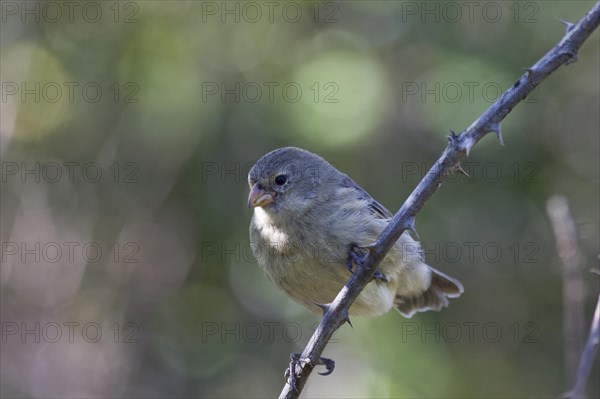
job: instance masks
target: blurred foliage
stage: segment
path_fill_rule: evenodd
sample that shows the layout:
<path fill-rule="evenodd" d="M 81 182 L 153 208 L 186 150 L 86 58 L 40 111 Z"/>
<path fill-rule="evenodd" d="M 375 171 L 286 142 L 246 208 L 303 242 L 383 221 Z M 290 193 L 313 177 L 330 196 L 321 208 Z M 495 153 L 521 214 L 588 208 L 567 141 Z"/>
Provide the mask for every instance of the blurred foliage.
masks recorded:
<path fill-rule="evenodd" d="M 2 318 L 1 395 L 5 397 L 271 397 L 279 393 L 289 352 L 303 348 L 318 319 L 291 301 L 262 275 L 249 248 L 246 174 L 254 161 L 273 148 L 292 144 L 320 153 L 394 212 L 443 149 L 448 128 L 460 132 L 564 34 L 559 18 L 575 22 L 593 5 L 593 1 L 489 2 L 414 2 L 386 1 L 309 2 L 202 2 L 198 1 L 76 2 L 70 15 L 68 2 L 2 2 L 1 51 L 2 260 L 1 279 Z M 586 283 L 585 322 L 590 320 L 599 281 L 586 271 L 597 264 L 599 233 L 599 41 L 597 31 L 583 46 L 577 62 L 554 73 L 502 123 L 506 145 L 500 147 L 492 135 L 483 139 L 464 164 L 472 179 L 455 177 L 443 185 L 420 214 L 416 222 L 430 264 L 462 280 L 467 292 L 441 313 L 421 313 L 408 321 L 394 312 L 380 318 L 354 320 L 354 330 L 343 326 L 324 354 L 337 361 L 336 373 L 326 378 L 314 375 L 306 388 L 305 397 L 555 397 L 568 388 L 563 352 L 561 267 L 544 205 L 551 194 L 567 195 L 577 224 Z M 590 396 L 600 396 L 597 362 L 590 381 Z M 62 336 L 54 342 L 54 322 L 62 328 Z M 71 341 L 66 323 L 77 323 Z M 103 335 L 92 343 L 96 326 Z"/>

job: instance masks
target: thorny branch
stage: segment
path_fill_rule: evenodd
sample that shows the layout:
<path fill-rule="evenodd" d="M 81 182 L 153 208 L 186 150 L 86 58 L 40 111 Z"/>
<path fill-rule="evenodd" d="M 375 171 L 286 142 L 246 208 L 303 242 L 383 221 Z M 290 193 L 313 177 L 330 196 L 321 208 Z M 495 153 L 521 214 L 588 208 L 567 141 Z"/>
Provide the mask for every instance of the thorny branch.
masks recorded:
<path fill-rule="evenodd" d="M 571 399 L 579 399 L 584 397 L 585 389 L 589 375 L 593 366 L 593 362 L 599 347 L 600 339 L 600 294 L 598 300 L 591 325 L 587 341 L 582 355 L 577 373 L 575 385 L 572 391 L 569 392 L 564 396 Z"/>
<path fill-rule="evenodd" d="M 472 147 L 489 132 L 495 132 L 501 144 L 503 143 L 500 127 L 500 123 L 511 111 L 522 100 L 547 77 L 561 66 L 576 62 L 577 50 L 599 25 L 600 19 L 600 2 L 597 2 L 587 14 L 576 24 L 565 23 L 567 31 L 561 41 L 532 66 L 493 104 L 476 120 L 460 134 L 451 133 L 448 145 L 442 154 L 395 215 L 371 248 L 362 268 L 358 268 L 331 304 L 325 308 L 323 318 L 300 356 L 300 360 L 295 368 L 295 388 L 286 383 L 279 398 L 298 398 L 314 367 L 320 363 L 321 355 L 334 332 L 348 320 L 348 309 L 364 288 L 373 278 L 376 268 L 403 232 L 408 229 L 414 230 L 415 216 L 440 185 L 444 177 L 458 170 L 460 160 L 471 151 Z"/>

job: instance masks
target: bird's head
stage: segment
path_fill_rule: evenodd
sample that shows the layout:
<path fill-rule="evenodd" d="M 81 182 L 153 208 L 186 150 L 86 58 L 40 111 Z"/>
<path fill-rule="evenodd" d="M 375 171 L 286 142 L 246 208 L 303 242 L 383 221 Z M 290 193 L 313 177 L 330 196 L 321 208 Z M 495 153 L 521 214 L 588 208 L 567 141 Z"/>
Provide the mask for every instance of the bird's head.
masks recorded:
<path fill-rule="evenodd" d="M 250 171 L 248 177 L 250 191 L 248 202 L 248 207 L 260 207 L 271 216 L 284 215 L 291 217 L 301 215 L 314 205 L 314 200 L 320 187 L 335 170 L 329 163 L 319 156 L 295 147 L 285 147 L 274 150 L 260 158 Z"/>

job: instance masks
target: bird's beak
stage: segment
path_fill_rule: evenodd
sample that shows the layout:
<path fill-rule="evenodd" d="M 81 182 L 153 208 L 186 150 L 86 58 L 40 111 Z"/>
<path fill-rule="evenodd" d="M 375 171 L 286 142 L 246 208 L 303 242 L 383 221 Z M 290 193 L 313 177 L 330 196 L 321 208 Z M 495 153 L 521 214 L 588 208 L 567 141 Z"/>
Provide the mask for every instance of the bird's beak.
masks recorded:
<path fill-rule="evenodd" d="M 248 207 L 262 207 L 274 201 L 274 197 L 275 193 L 273 192 L 265 190 L 257 183 L 252 186 L 248 199 Z"/>

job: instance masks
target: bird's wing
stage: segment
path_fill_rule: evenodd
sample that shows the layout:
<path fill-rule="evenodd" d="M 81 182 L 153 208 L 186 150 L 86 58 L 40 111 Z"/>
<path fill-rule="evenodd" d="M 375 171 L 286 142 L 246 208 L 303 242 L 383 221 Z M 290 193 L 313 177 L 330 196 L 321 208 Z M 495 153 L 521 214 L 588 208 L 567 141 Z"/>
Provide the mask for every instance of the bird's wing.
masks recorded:
<path fill-rule="evenodd" d="M 342 186 L 348 187 L 356 190 L 358 197 L 368 202 L 368 208 L 371 213 L 378 218 L 386 220 L 390 220 L 393 216 L 384 206 L 374 199 L 361 187 L 345 174 L 342 180 Z"/>

